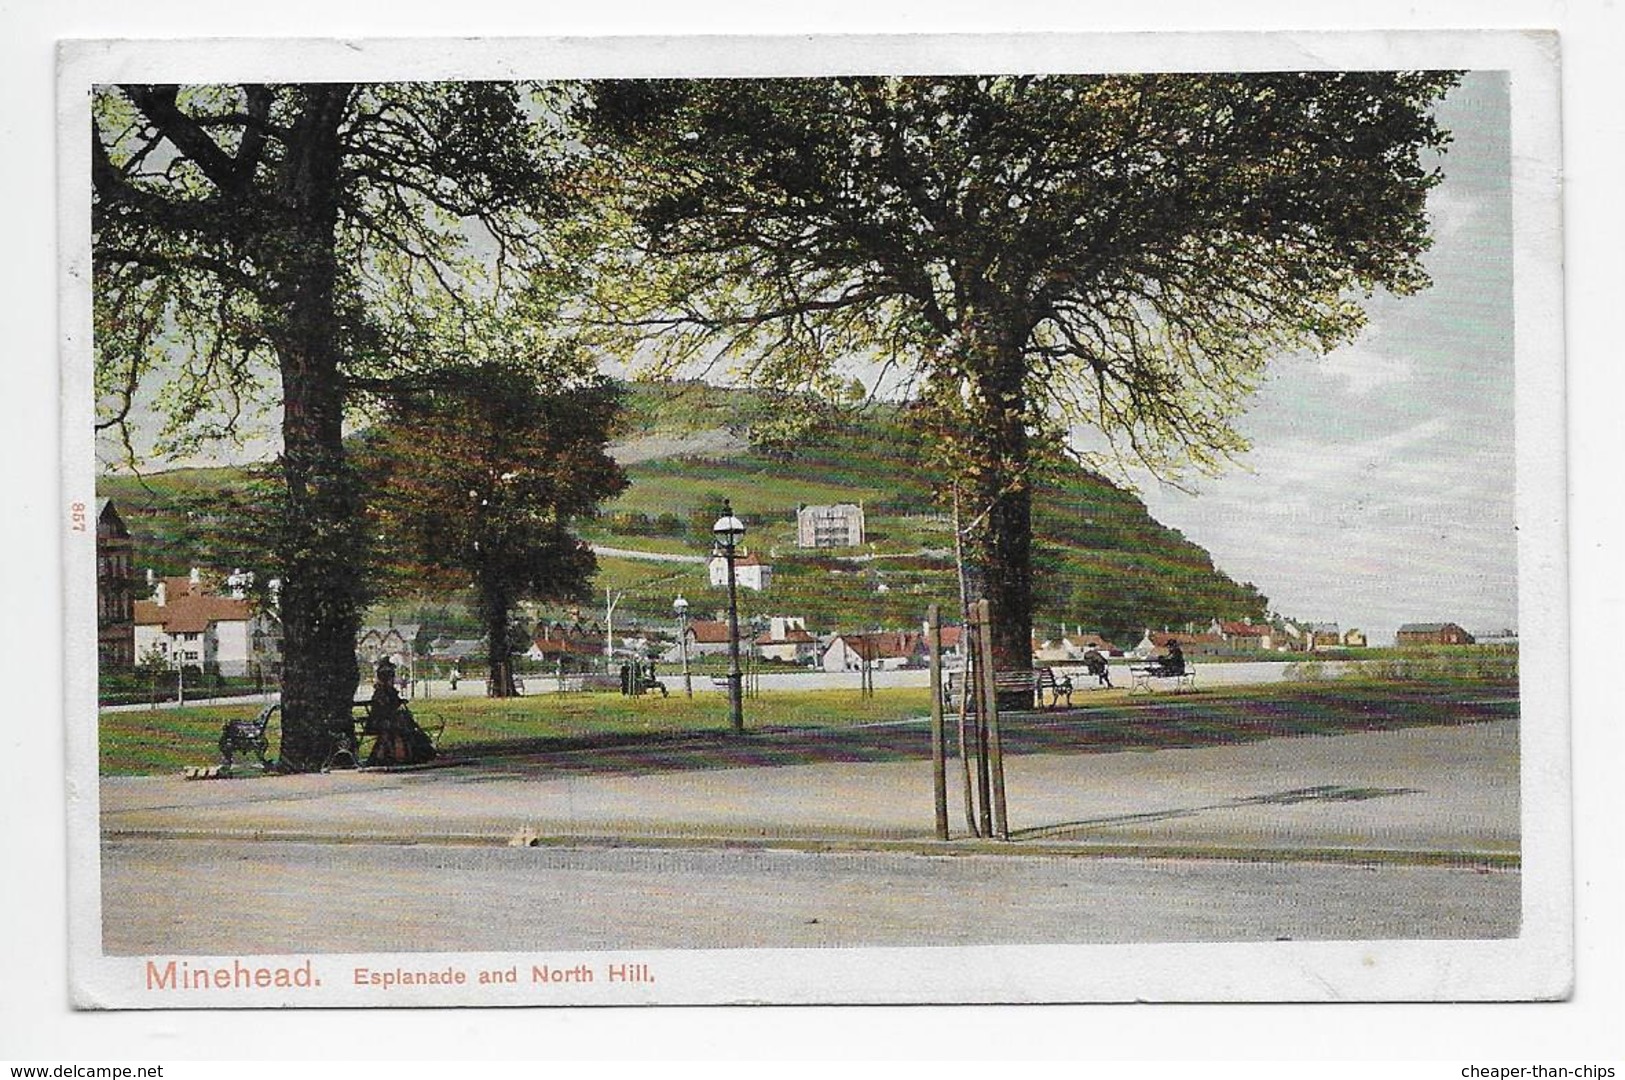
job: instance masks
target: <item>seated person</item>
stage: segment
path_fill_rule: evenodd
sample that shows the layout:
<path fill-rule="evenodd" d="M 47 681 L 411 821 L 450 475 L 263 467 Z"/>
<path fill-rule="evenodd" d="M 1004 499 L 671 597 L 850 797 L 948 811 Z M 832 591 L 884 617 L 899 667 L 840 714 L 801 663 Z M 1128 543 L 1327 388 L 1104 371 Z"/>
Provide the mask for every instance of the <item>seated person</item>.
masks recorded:
<path fill-rule="evenodd" d="M 431 738 L 417 726 L 394 684 L 395 667 L 386 657 L 377 666 L 372 698 L 366 704 L 367 712 L 362 733 L 375 736 L 375 742 L 367 760 L 367 765 L 390 765 L 417 764 L 434 759 L 435 752 Z"/>
<path fill-rule="evenodd" d="M 1149 673 L 1155 676 L 1171 677 L 1185 675 L 1185 662 L 1180 645 L 1176 640 L 1169 640 L 1167 653 L 1153 658 L 1149 668 Z"/>

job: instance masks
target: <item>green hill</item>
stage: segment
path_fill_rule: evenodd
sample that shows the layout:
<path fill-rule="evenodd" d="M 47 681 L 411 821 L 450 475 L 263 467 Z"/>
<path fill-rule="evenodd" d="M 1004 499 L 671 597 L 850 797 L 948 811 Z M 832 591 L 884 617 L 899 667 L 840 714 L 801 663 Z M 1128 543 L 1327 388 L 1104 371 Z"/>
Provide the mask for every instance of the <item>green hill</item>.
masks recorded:
<path fill-rule="evenodd" d="M 694 557 L 709 554 L 709 527 L 724 496 L 749 526 L 745 546 L 773 564 L 773 582 L 764 594 L 741 590 L 742 617 L 803 616 L 815 631 L 914 626 L 932 601 L 952 611 L 957 597 L 951 520 L 931 496 L 934 474 L 904 411 L 884 405 L 837 411 L 762 392 L 687 383 L 631 385 L 617 439 L 632 487 L 581 528 L 582 537 L 599 546 Z M 1097 631 L 1130 645 L 1145 627 L 1265 615 L 1266 598 L 1217 571 L 1206 551 L 1151 518 L 1140 499 L 1077 467 L 1061 465 L 1035 490 L 1036 631 L 1051 638 L 1062 623 Z M 254 496 L 242 469 L 168 472 L 145 479 L 103 478 L 98 493 L 115 499 L 135 535 L 138 569 L 178 575 L 192 565 L 254 564 L 262 540 L 242 525 Z M 681 591 L 699 616 L 725 604 L 723 591 L 709 586 L 704 564 L 601 556 L 597 584 L 600 616 L 606 589 L 617 595 L 616 625 L 670 625 L 672 599 Z M 799 505 L 861 502 L 868 527 L 864 548 L 814 551 L 797 548 L 795 515 Z"/>
<path fill-rule="evenodd" d="M 695 384 L 639 384 L 630 389 L 626 438 L 642 453 L 671 435 L 672 454 L 641 457 L 627 465 L 633 486 L 584 531 L 588 539 L 608 546 L 704 553 L 709 541 L 709 504 L 726 495 L 750 528 L 746 547 L 768 558 L 775 573 L 769 591 L 741 597 L 749 614 L 803 615 L 819 630 L 912 625 L 933 600 L 951 607 L 957 596 L 950 517 L 931 497 L 934 474 L 903 411 L 878 404 L 848 413 L 796 417 L 797 402 Z M 1075 466 L 1061 465 L 1035 491 L 1036 630 L 1048 637 L 1062 624 L 1095 629 L 1116 640 L 1137 639 L 1144 627 L 1266 615 L 1266 598 L 1215 570 L 1208 552 L 1152 519 L 1140 499 Z M 708 586 L 703 569 L 600 557 L 605 583 L 628 592 L 623 604 L 647 618 L 669 619 L 669 600 L 680 588 L 699 610 L 722 595 Z M 797 506 L 838 501 L 862 503 L 868 528 L 865 549 L 812 552 L 795 547 Z M 720 449 L 698 455 L 681 449 L 709 426 Z M 806 429 L 799 439 L 781 437 L 786 410 Z"/>

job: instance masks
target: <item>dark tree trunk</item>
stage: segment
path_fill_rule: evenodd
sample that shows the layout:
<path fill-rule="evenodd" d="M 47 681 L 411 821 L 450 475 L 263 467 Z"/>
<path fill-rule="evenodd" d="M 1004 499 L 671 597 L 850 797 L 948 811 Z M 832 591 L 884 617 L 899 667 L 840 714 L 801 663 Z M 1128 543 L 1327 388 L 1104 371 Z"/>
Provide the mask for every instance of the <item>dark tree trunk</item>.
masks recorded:
<path fill-rule="evenodd" d="M 1002 324 L 991 330 L 984 323 L 968 335 L 971 365 L 977 389 L 972 475 L 971 517 L 982 516 L 982 523 L 971 535 L 971 587 L 974 595 L 989 600 L 995 668 L 999 671 L 1027 671 L 1032 669 L 1031 633 L 1033 605 L 1030 445 L 1026 421 L 1026 363 L 1019 336 Z M 1031 697 L 1018 691 L 1000 694 L 1000 708 L 1031 708 Z"/>
<path fill-rule="evenodd" d="M 355 649 L 363 595 L 365 544 L 358 487 L 347 462 L 342 440 L 344 389 L 340 372 L 336 236 L 340 155 L 339 132 L 349 92 L 345 86 L 309 87 L 278 178 L 276 221 L 262 239 L 263 263 L 270 271 L 275 298 L 274 339 L 280 360 L 284 410 L 282 470 L 286 493 L 280 550 L 284 661 L 281 762 L 284 768 L 300 772 L 320 768 L 334 748 L 336 728 L 347 723 L 360 678 Z"/>
<path fill-rule="evenodd" d="M 487 584 L 481 587 L 480 614 L 485 626 L 488 649 L 488 668 L 487 697 L 510 698 L 515 694 L 512 658 L 514 642 L 511 638 L 513 598 L 500 588 Z"/>

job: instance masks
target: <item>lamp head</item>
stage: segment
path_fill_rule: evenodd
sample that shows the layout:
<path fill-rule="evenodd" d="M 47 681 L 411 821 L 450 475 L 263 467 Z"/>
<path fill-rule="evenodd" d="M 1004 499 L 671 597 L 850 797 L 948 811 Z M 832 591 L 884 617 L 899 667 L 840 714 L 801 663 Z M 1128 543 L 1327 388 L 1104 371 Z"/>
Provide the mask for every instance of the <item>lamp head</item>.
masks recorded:
<path fill-rule="evenodd" d="M 713 527 L 713 536 L 718 545 L 728 549 L 735 548 L 744 535 L 745 529 L 744 523 L 734 515 L 729 501 L 725 499 L 722 514 Z"/>

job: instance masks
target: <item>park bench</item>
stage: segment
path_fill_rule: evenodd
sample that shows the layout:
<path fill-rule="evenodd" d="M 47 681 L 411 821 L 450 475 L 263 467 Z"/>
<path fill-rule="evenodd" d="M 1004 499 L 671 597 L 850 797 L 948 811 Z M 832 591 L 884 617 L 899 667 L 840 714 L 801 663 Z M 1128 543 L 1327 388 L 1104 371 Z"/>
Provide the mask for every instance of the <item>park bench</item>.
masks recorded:
<path fill-rule="evenodd" d="M 257 755 L 261 769 L 268 768 L 267 753 L 269 745 L 267 731 L 272 715 L 280 709 L 280 704 L 267 705 L 254 719 L 238 719 L 228 720 L 223 727 L 218 743 L 224 770 L 232 768 L 236 754 L 251 752 Z"/>
<path fill-rule="evenodd" d="M 1196 677 L 1194 668 L 1187 660 L 1182 671 L 1175 673 L 1167 672 L 1161 665 L 1155 664 L 1132 666 L 1130 670 L 1132 679 L 1130 693 L 1152 693 L 1159 683 L 1169 683 L 1173 691 L 1194 691 L 1196 687 Z"/>
<path fill-rule="evenodd" d="M 1063 697 L 1070 709 L 1073 686 L 1070 675 L 1053 668 L 1038 668 L 1030 671 L 995 672 L 995 689 L 1000 694 L 1021 692 L 1033 698 L 1035 707 L 1044 707 L 1044 694 L 1050 694 L 1049 708 L 1059 708 Z M 957 707 L 959 696 L 963 691 L 965 675 L 962 671 L 947 672 L 945 687 L 949 707 Z"/>
<path fill-rule="evenodd" d="M 377 733 L 367 728 L 367 702 L 357 702 L 352 707 L 352 714 L 348 722 L 337 725 L 334 729 L 334 747 L 323 764 L 322 772 L 338 769 L 361 769 L 367 760 L 372 744 L 376 743 Z M 425 734 L 437 753 L 446 726 L 444 718 L 419 724 L 409 708 L 403 704 L 401 708 L 402 719 Z"/>

